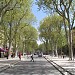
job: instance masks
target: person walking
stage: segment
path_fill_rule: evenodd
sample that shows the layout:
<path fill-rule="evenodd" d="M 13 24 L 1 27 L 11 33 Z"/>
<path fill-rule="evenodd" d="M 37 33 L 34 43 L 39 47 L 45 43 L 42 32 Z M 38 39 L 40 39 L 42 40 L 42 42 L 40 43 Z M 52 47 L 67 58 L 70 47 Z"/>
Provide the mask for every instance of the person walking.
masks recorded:
<path fill-rule="evenodd" d="M 21 53 L 19 51 L 18 55 L 20 60 L 21 60 Z"/>
<path fill-rule="evenodd" d="M 9 50 L 7 46 L 6 47 L 6 52 L 7 50 L 6 55 L 8 56 L 6 56 L 8 60 L 9 54 Z"/>
<path fill-rule="evenodd" d="M 33 61 L 34 63 L 33 53 L 31 56 L 31 61 Z"/>

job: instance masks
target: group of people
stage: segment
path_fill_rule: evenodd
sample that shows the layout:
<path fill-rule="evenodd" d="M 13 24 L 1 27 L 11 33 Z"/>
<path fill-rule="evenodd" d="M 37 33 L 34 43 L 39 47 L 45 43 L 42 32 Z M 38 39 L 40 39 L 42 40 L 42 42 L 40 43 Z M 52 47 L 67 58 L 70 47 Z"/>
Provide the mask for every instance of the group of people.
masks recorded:
<path fill-rule="evenodd" d="M 22 55 L 20 51 L 18 54 L 19 59 L 21 60 L 21 55 Z M 34 63 L 33 53 L 31 56 L 31 61 L 33 61 Z"/>
<path fill-rule="evenodd" d="M 9 50 L 7 46 L 6 47 L 5 49 L 3 48 L 4 49 L 0 48 L 0 51 L 4 52 L 4 56 L 5 58 L 6 56 L 7 60 L 10 55 L 12 59 L 13 58 L 15 57 L 15 52 L 11 51 L 11 52 L 9 55 Z M 21 59 L 22 53 L 20 52 L 18 52 L 18 56 L 21 61 Z M 31 54 L 31 61 L 35 62 L 34 61 L 33 54 Z"/>

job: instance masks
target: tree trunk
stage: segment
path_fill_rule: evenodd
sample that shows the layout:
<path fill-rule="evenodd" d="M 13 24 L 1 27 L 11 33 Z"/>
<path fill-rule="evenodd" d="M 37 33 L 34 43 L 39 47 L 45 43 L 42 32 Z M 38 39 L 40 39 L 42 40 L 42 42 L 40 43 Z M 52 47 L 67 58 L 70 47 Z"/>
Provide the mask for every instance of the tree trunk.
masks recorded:
<path fill-rule="evenodd" d="M 6 48 L 7 44 L 7 36 L 5 26 L 4 27 L 4 45 L 3 43 L 4 50 Z"/>
<path fill-rule="evenodd" d="M 11 45 L 11 41 L 12 43 L 11 39 L 11 35 L 12 27 L 11 23 L 9 23 L 10 27 L 9 36 L 9 54 L 8 52 L 10 58 L 11 53 L 10 55 Z"/>
<path fill-rule="evenodd" d="M 54 46 L 52 44 L 52 56 L 54 57 L 55 56 L 54 53 Z"/>
<path fill-rule="evenodd" d="M 16 48 L 17 50 L 16 45 L 16 38 L 15 36 L 15 41 L 14 48 L 14 52 L 16 52 Z"/>
<path fill-rule="evenodd" d="M 58 56 L 57 47 L 57 43 L 55 46 L 55 52 L 57 58 Z"/>
<path fill-rule="evenodd" d="M 73 56 L 72 43 L 72 31 L 70 26 L 70 22 L 68 18 L 68 20 L 69 32 L 68 34 L 67 31 L 67 30 L 65 18 L 63 17 L 64 24 L 66 35 L 67 42 L 69 50 L 69 60 L 73 60 Z"/>
<path fill-rule="evenodd" d="M 69 33 L 69 39 L 68 43 L 69 51 L 69 60 L 73 60 L 73 54 L 72 43 L 72 30 L 70 28 Z"/>

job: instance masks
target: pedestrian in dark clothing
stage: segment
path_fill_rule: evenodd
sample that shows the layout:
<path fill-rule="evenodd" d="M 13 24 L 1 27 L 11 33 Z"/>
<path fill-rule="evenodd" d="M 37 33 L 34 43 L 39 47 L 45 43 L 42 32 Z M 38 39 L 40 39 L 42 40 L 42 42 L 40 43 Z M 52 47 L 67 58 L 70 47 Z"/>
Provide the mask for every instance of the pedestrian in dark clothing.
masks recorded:
<path fill-rule="evenodd" d="M 12 51 L 11 56 L 13 59 L 13 53 Z"/>
<path fill-rule="evenodd" d="M 8 60 L 8 56 L 9 56 L 7 51 L 7 56 L 6 57 Z"/>
<path fill-rule="evenodd" d="M 20 51 L 18 55 L 20 60 L 21 60 L 21 54 Z"/>
<path fill-rule="evenodd" d="M 34 63 L 33 53 L 31 56 L 31 61 L 33 61 Z"/>
<path fill-rule="evenodd" d="M 62 51 L 62 57 L 64 60 L 64 53 Z"/>
<path fill-rule="evenodd" d="M 7 46 L 6 45 L 7 56 L 7 60 L 9 56 L 9 50 Z"/>

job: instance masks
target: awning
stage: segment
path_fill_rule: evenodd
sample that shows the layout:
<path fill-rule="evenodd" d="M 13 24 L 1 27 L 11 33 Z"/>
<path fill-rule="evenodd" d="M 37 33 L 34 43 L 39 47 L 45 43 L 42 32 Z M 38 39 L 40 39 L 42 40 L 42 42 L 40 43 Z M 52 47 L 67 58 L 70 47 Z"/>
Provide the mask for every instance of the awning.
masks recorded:
<path fill-rule="evenodd" d="M 5 50 L 1 48 L 0 47 L 0 51 L 3 52 L 8 52 L 8 50 Z"/>

